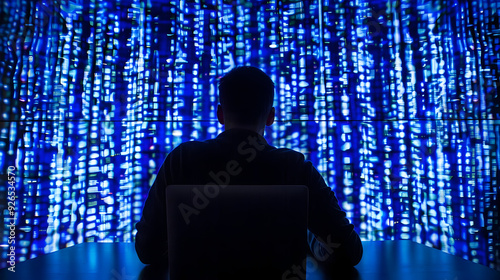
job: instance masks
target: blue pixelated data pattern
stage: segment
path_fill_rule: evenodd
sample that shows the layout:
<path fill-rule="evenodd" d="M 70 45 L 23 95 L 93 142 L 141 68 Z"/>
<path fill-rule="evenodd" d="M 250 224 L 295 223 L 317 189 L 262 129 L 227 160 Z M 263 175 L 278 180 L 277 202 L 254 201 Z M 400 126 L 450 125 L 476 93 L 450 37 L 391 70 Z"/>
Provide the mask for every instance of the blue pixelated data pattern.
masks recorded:
<path fill-rule="evenodd" d="M 410 239 L 500 270 L 499 181 L 500 99 L 499 95 L 500 27 L 500 2 L 491 0 L 469 1 L 420 0 L 382 1 L 355 0 L 349 1 L 159 1 L 3 0 L 0 5 L 0 218 L 0 254 L 6 259 L 9 232 L 7 202 L 7 168 L 16 166 L 16 256 L 21 261 L 83 242 L 132 242 L 145 198 L 157 170 L 170 150 L 184 141 L 212 138 L 222 131 L 215 114 L 218 79 L 238 64 L 261 67 L 276 83 L 276 123 L 265 131 L 270 144 L 303 152 L 314 164 L 337 195 L 342 206 L 364 240 Z"/>

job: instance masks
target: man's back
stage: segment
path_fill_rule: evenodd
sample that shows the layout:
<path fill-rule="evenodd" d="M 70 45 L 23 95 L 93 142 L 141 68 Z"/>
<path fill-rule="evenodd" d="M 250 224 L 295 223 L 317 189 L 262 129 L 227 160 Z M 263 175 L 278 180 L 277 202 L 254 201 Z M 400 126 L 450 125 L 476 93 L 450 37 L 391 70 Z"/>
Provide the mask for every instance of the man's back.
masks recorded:
<path fill-rule="evenodd" d="M 173 161 L 181 165 L 172 166 L 170 182 L 188 184 L 200 184 L 213 183 L 218 185 L 237 184 L 251 184 L 255 185 L 264 184 L 299 184 L 305 179 L 304 159 L 303 155 L 292 150 L 286 149 L 277 149 L 267 144 L 266 140 L 256 133 L 246 130 L 234 129 L 224 132 L 216 138 L 202 142 L 195 141 L 183 143 L 177 149 L 172 152 Z"/>

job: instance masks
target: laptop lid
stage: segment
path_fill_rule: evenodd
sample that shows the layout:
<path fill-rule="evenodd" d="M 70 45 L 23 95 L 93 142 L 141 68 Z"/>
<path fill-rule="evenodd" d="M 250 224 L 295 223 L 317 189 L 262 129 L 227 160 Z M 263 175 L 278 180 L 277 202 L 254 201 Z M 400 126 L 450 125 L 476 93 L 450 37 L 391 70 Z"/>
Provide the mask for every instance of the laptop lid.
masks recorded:
<path fill-rule="evenodd" d="M 282 279 L 283 274 L 295 266 L 302 267 L 305 262 L 308 248 L 306 238 L 307 231 L 308 187 L 301 185 L 230 185 L 226 186 L 208 185 L 169 185 L 166 189 L 167 211 L 168 249 L 170 279 Z"/>

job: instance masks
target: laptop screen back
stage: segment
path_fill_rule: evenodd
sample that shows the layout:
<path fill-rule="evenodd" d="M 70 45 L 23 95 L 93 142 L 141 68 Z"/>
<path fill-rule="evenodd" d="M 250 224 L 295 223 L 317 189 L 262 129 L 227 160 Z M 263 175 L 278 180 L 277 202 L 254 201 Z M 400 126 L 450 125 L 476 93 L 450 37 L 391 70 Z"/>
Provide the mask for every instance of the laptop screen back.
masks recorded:
<path fill-rule="evenodd" d="M 170 279 L 282 279 L 282 274 L 296 266 L 303 267 L 306 257 L 308 248 L 306 239 L 307 229 L 308 191 L 306 186 L 288 185 L 261 185 L 257 186 L 245 185 L 233 186 L 169 185 L 166 192 L 167 210 L 168 246 Z"/>

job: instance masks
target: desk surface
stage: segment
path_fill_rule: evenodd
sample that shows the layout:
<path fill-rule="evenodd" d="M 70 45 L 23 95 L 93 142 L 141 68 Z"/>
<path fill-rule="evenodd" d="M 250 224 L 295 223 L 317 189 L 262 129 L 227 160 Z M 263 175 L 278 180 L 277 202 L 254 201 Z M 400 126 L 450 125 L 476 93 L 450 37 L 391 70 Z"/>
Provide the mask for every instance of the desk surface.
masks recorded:
<path fill-rule="evenodd" d="M 374 241 L 370 242 L 363 242 L 365 252 L 362 260 L 355 268 L 342 271 L 328 269 L 320 266 L 312 259 L 308 259 L 306 280 L 341 279 L 388 280 L 395 279 L 413 280 L 417 279 L 428 280 L 434 279 L 447 280 L 454 280 L 469 279 L 496 280 L 500 279 L 500 272 L 489 268 L 410 241 Z M 20 279 L 53 280 L 62 279 L 77 280 L 82 279 L 111 280 L 154 279 L 166 279 L 167 272 L 165 268 L 144 265 L 138 260 L 133 243 L 84 243 L 23 262 L 17 264 L 14 273 L 4 269 L 0 270 L 0 279 Z M 303 279 L 302 271 L 297 271 L 296 275 L 291 275 L 286 278 L 290 280 Z"/>

